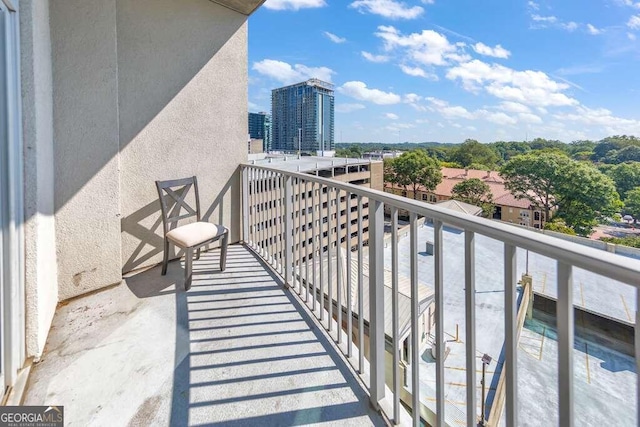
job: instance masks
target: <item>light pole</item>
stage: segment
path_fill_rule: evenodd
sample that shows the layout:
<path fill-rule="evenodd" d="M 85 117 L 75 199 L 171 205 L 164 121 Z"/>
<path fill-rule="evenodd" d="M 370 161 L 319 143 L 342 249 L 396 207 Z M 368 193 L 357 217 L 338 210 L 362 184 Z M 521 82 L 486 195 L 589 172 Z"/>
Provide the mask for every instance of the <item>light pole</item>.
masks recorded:
<path fill-rule="evenodd" d="M 484 354 L 482 358 L 482 378 L 481 383 L 482 387 L 481 408 L 481 417 L 480 426 L 486 426 L 485 411 L 485 397 L 486 393 L 485 384 L 485 379 L 486 367 L 491 363 L 492 359 L 488 354 Z"/>

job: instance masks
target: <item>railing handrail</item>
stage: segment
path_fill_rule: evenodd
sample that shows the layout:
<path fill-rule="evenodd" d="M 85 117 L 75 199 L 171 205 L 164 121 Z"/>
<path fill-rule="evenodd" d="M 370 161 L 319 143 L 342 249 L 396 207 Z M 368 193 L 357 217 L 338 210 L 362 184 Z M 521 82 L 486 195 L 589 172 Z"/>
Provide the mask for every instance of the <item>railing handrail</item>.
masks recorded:
<path fill-rule="evenodd" d="M 449 225 L 486 236 L 523 249 L 532 251 L 570 265 L 640 288 L 640 261 L 553 237 L 487 219 L 460 213 L 444 208 L 377 190 L 304 173 L 286 171 L 273 167 L 255 164 L 242 164 L 241 168 L 250 168 L 279 173 L 283 175 L 324 185 L 374 200 L 396 208 L 406 210 Z"/>

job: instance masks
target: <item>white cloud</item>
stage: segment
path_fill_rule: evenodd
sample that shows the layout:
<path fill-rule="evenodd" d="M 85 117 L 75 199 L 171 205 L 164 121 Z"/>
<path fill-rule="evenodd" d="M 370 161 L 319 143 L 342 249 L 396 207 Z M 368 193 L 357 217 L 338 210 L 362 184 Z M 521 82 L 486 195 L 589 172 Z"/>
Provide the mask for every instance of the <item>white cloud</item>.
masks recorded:
<path fill-rule="evenodd" d="M 571 22 L 564 23 L 560 23 L 560 27 L 570 32 L 572 32 L 576 30 L 579 26 L 576 22 L 570 21 Z"/>
<path fill-rule="evenodd" d="M 497 124 L 511 126 L 518 123 L 517 119 L 503 112 L 490 111 L 485 109 L 481 109 L 474 111 L 470 111 L 466 108 L 462 106 L 452 106 L 446 101 L 437 98 L 429 97 L 427 99 L 430 103 L 430 110 L 437 112 L 445 118 L 449 120 L 460 119 L 488 121 Z"/>
<path fill-rule="evenodd" d="M 541 117 L 532 113 L 521 113 L 517 115 L 520 122 L 532 124 L 539 124 L 543 123 L 543 121 Z"/>
<path fill-rule="evenodd" d="M 423 69 L 419 67 L 412 67 L 402 64 L 401 63 L 400 67 L 403 72 L 408 75 L 417 77 L 421 77 L 435 81 L 439 80 L 438 79 L 437 75 L 428 73 Z"/>
<path fill-rule="evenodd" d="M 476 59 L 456 66 L 449 69 L 446 76 L 450 80 L 460 80 L 466 90 L 476 93 L 483 89 L 490 94 L 500 99 L 517 102 L 527 105 L 542 106 L 556 106 L 577 105 L 577 101 L 562 92 L 571 87 L 565 83 L 560 83 L 553 80 L 545 73 L 531 70 L 519 71 L 497 64 L 488 64 Z"/>
<path fill-rule="evenodd" d="M 636 36 L 635 34 L 629 32 L 628 34 L 627 32 L 627 36 L 629 40 L 634 41 L 635 41 L 637 37 Z"/>
<path fill-rule="evenodd" d="M 633 0 L 618 0 L 618 2 L 625 6 L 632 7 L 638 9 L 640 9 L 640 2 L 637 2 Z"/>
<path fill-rule="evenodd" d="M 600 29 L 589 23 L 587 25 L 587 31 L 592 35 L 598 35 L 602 33 L 603 31 L 604 30 Z"/>
<path fill-rule="evenodd" d="M 403 2 L 394 0 L 356 0 L 348 6 L 357 10 L 362 13 L 369 13 L 379 15 L 391 19 L 414 19 L 421 15 L 424 11 L 423 7 L 417 6 L 410 7 Z"/>
<path fill-rule="evenodd" d="M 439 112 L 442 116 L 448 119 L 461 118 L 472 120 L 475 119 L 475 114 L 469 111 L 465 108 L 461 106 L 450 106 L 448 102 L 437 98 L 431 97 L 427 98 L 431 105 L 431 110 Z"/>
<path fill-rule="evenodd" d="M 614 116 L 611 111 L 603 108 L 593 109 L 583 106 L 577 106 L 574 113 L 563 113 L 555 114 L 554 117 L 559 120 L 572 122 L 591 127 L 596 126 L 602 128 L 609 134 L 640 134 L 640 120 L 627 119 Z"/>
<path fill-rule="evenodd" d="M 399 118 L 400 117 L 396 114 L 392 113 L 385 113 L 385 117 L 392 120 L 398 120 Z"/>
<path fill-rule="evenodd" d="M 325 0 L 267 0 L 264 4 L 264 8 L 275 10 L 297 10 L 307 8 L 317 8 L 326 6 Z"/>
<path fill-rule="evenodd" d="M 530 108 L 522 104 L 514 102 L 508 101 L 504 101 L 498 106 L 498 110 L 499 109 L 506 112 L 515 113 L 529 113 L 531 112 Z"/>
<path fill-rule="evenodd" d="M 371 62 L 379 63 L 383 63 L 389 61 L 390 57 L 386 55 L 376 55 L 362 50 L 361 54 L 365 59 Z"/>
<path fill-rule="evenodd" d="M 479 54 L 498 58 L 502 58 L 507 59 L 511 54 L 511 52 L 504 48 L 499 44 L 492 48 L 480 42 L 479 42 L 472 46 L 474 50 Z"/>
<path fill-rule="evenodd" d="M 528 1 L 528 6 L 531 10 L 535 10 L 535 11 L 539 10 L 539 4 L 533 1 Z"/>
<path fill-rule="evenodd" d="M 403 96 L 403 102 L 411 104 L 412 103 L 416 103 L 421 101 L 423 97 L 414 93 L 410 93 Z"/>
<path fill-rule="evenodd" d="M 292 84 L 312 78 L 317 78 L 331 83 L 332 75 L 336 73 L 331 69 L 327 67 L 310 67 L 300 64 L 291 65 L 285 62 L 271 59 L 266 59 L 254 63 L 252 69 L 281 83 L 286 84 Z"/>
<path fill-rule="evenodd" d="M 380 105 L 387 105 L 396 104 L 401 102 L 401 97 L 395 93 L 382 91 L 378 89 L 374 89 L 368 88 L 364 82 L 356 81 L 351 81 L 343 84 L 338 90 L 346 95 L 356 99 L 369 102 Z"/>
<path fill-rule="evenodd" d="M 405 35 L 392 26 L 379 26 L 375 35 L 382 40 L 385 51 L 403 50 L 409 60 L 425 65 L 441 66 L 446 65 L 452 62 L 458 62 L 470 59 L 462 50 L 462 46 L 450 43 L 445 36 L 432 30 L 424 30 L 420 33 L 413 33 Z"/>
<path fill-rule="evenodd" d="M 559 19 L 555 16 L 542 16 L 537 14 L 533 14 L 532 16 L 531 14 L 531 19 L 536 22 L 549 23 L 556 23 Z"/>
<path fill-rule="evenodd" d="M 366 107 L 364 105 L 357 103 L 341 103 L 335 105 L 335 111 L 341 113 L 348 113 L 359 110 L 363 109 Z"/>
<path fill-rule="evenodd" d="M 340 37 L 330 32 L 326 31 L 323 32 L 323 33 L 328 39 L 337 44 L 340 44 L 346 42 L 347 39 L 342 37 Z"/>
<path fill-rule="evenodd" d="M 635 15 L 631 17 L 627 23 L 627 26 L 632 29 L 640 29 L 640 15 Z"/>

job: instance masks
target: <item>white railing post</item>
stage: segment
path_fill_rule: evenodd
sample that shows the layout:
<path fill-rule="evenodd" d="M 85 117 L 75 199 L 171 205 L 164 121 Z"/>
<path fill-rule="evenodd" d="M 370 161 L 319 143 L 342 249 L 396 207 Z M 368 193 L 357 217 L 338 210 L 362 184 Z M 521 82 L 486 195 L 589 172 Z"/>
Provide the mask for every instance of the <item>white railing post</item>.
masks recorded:
<path fill-rule="evenodd" d="M 517 365 L 517 291 L 516 287 L 517 281 L 517 257 L 516 247 L 510 244 L 505 244 L 504 249 L 505 305 L 505 352 L 506 356 L 503 369 L 506 369 L 506 413 L 505 424 L 508 426 L 517 426 L 517 377 L 516 373 Z"/>
<path fill-rule="evenodd" d="M 476 358 L 475 354 L 476 348 L 475 317 L 475 234 L 469 231 L 465 231 L 465 309 L 466 349 L 467 409 L 467 425 L 473 426 L 477 424 L 476 387 Z"/>
<path fill-rule="evenodd" d="M 384 322 L 384 204 L 370 198 L 369 203 L 369 281 L 370 303 L 369 327 L 370 337 L 370 358 L 371 366 L 370 391 L 371 401 L 374 407 L 378 409 L 380 400 L 384 399 L 385 389 L 385 345 Z"/>
<path fill-rule="evenodd" d="M 446 344 L 444 334 L 444 314 L 443 261 L 443 222 L 434 219 L 434 270 L 435 268 L 434 280 L 436 311 L 436 389 L 437 426 L 444 426 L 445 406 L 445 397 L 444 393 L 445 381 L 444 361 Z"/>
<path fill-rule="evenodd" d="M 559 425 L 566 427 L 573 427 L 574 423 L 573 410 L 573 359 L 574 337 L 574 311 L 572 299 L 573 295 L 572 266 L 558 261 L 557 272 L 558 300 L 557 307 L 558 355 L 559 391 Z"/>
<path fill-rule="evenodd" d="M 411 291 L 411 357 L 410 361 L 411 367 L 411 382 L 412 386 L 411 390 L 412 396 L 413 420 L 412 425 L 415 427 L 420 427 L 420 413 L 420 389 L 419 368 L 420 354 L 419 317 L 419 304 L 418 271 L 418 240 L 417 215 L 414 213 L 410 213 L 410 269 Z"/>
<path fill-rule="evenodd" d="M 248 181 L 249 171 L 247 167 L 242 167 L 242 211 L 243 215 L 242 228 L 242 238 L 244 243 L 247 244 L 249 240 L 249 183 Z"/>
<path fill-rule="evenodd" d="M 399 340 L 399 304 L 398 299 L 399 295 L 399 276 L 398 267 L 399 263 L 398 250 L 398 235 L 397 231 L 398 225 L 398 211 L 396 207 L 391 207 L 391 228 L 392 238 L 391 242 L 392 260 L 392 325 L 393 333 L 392 337 L 393 355 L 393 367 L 392 371 L 393 375 L 392 381 L 393 387 L 393 420 L 396 425 L 400 425 L 400 396 L 399 353 L 400 349 Z"/>
<path fill-rule="evenodd" d="M 292 272 L 292 264 L 293 224 L 293 219 L 292 214 L 293 210 L 292 193 L 292 182 L 293 178 L 290 176 L 285 176 L 285 189 L 284 193 L 285 199 L 284 205 L 285 237 L 285 261 L 284 265 L 285 273 L 285 282 L 288 287 L 293 287 Z"/>

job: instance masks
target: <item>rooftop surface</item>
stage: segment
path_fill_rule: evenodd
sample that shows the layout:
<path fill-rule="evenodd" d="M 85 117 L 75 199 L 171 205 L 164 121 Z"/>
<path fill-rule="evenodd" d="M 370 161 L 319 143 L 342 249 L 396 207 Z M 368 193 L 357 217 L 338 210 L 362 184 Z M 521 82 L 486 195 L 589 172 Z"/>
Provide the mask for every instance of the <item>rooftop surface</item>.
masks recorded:
<path fill-rule="evenodd" d="M 636 373 L 634 359 L 602 346 L 576 337 L 574 356 L 576 399 L 576 425 L 634 425 L 635 407 L 624 402 L 635 402 Z M 519 395 L 519 414 L 522 425 L 557 425 L 557 346 L 555 330 L 535 320 L 526 324 L 519 343 L 518 379 Z M 444 329 L 450 351 L 445 363 L 445 397 L 448 403 L 447 418 L 454 421 L 466 411 L 464 275 L 464 232 L 445 227 L 444 236 Z M 487 376 L 489 400 L 495 390 L 494 372 L 502 362 L 501 355 L 504 339 L 504 306 L 503 243 L 476 234 L 476 314 L 477 398 L 480 405 L 480 389 L 481 365 L 479 359 L 485 352 L 493 358 Z M 635 291 L 628 286 L 580 269 L 574 269 L 574 303 L 596 312 L 605 312 L 612 316 L 627 316 L 622 301 L 626 304 L 630 315 L 624 318 L 633 321 Z M 534 289 L 555 297 L 556 283 L 556 265 L 551 259 L 529 252 L 529 271 L 534 281 Z M 434 257 L 425 253 L 425 241 L 433 241 L 433 229 L 430 223 L 418 228 L 418 271 L 421 282 L 434 283 Z M 423 402 L 435 408 L 435 363 L 426 350 L 422 356 L 420 373 Z M 408 236 L 399 240 L 400 272 L 406 274 L 410 267 L 410 245 Z M 518 249 L 518 279 L 526 270 L 526 251 Z M 391 266 L 391 251 L 388 247 L 385 251 L 385 266 Z M 458 342 L 454 339 L 458 327 Z"/>
<path fill-rule="evenodd" d="M 25 401 L 26 405 L 64 404 L 68 426 L 155 425 L 219 425 L 232 426 L 289 425 L 384 425 L 382 418 L 371 409 L 367 395 L 319 324 L 254 255 L 242 246 L 232 245 L 229 250 L 226 272 L 218 271 L 219 250 L 205 253 L 194 264 L 193 288 L 187 293 L 182 291 L 183 263 L 170 263 L 167 276 L 161 276 L 158 267 L 128 278 L 119 286 L 62 305 L 56 313 L 42 360 L 33 369 Z"/>
<path fill-rule="evenodd" d="M 371 163 L 372 161 L 368 159 L 342 158 L 331 157 L 305 156 L 300 157 L 292 155 L 268 156 L 264 159 L 252 161 L 250 164 L 260 165 L 288 172 L 308 172 L 342 166 L 349 165 L 366 165 Z"/>

